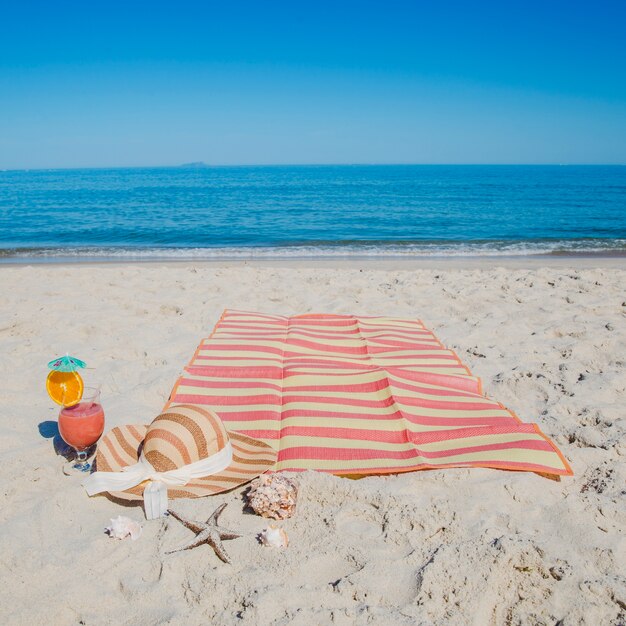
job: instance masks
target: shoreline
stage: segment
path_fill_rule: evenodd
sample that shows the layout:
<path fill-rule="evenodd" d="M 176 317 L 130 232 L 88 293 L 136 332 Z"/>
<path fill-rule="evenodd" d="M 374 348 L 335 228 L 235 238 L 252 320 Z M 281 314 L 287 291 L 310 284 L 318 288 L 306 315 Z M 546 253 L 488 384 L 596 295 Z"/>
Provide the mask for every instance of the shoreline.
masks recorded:
<path fill-rule="evenodd" d="M 186 257 L 175 259 L 168 257 L 142 258 L 98 258 L 80 257 L 75 259 L 67 257 L 29 258 L 8 257 L 0 258 L 0 269 L 20 267 L 49 267 L 58 266 L 67 267 L 94 266 L 123 267 L 130 266 L 201 267 L 225 268 L 230 267 L 303 268 L 311 267 L 315 268 L 403 270 L 420 269 L 488 269 L 500 267 L 511 269 L 561 268 L 586 269 L 602 268 L 611 269 L 626 269 L 626 254 L 579 254 L 546 255 L 456 256 L 385 257 L 357 256 L 335 257 L 276 257 L 241 259 L 243 258 L 207 258 L 197 259 Z"/>

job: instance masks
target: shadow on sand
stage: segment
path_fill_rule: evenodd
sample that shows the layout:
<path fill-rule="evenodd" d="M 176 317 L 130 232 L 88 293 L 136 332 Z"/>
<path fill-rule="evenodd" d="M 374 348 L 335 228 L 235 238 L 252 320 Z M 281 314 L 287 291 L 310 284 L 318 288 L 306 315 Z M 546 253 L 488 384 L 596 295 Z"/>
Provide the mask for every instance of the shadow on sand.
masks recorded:
<path fill-rule="evenodd" d="M 44 438 L 52 440 L 53 449 L 57 455 L 62 456 L 69 461 L 75 460 L 77 451 L 63 440 L 60 434 L 57 421 L 51 420 L 40 422 L 38 425 L 39 434 Z M 96 453 L 96 444 L 93 444 L 87 451 L 89 457 Z"/>

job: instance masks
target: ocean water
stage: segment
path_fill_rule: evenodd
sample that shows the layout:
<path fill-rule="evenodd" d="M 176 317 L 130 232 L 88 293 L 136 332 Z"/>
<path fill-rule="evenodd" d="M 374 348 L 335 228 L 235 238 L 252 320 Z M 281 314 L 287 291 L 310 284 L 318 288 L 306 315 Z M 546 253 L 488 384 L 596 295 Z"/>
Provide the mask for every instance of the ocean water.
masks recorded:
<path fill-rule="evenodd" d="M 17 171 L 0 171 L 0 261 L 85 259 L 216 258 L 372 256 L 449 256 L 562 254 L 626 254 L 626 166 L 410 166 L 309 166 L 101 169 Z"/>

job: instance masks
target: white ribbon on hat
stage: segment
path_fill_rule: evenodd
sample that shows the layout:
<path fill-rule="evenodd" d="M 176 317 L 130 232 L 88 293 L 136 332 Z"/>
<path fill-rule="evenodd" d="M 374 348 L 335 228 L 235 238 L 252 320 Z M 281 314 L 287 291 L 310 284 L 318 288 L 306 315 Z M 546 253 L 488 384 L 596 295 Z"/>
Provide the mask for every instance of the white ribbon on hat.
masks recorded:
<path fill-rule="evenodd" d="M 82 482 L 89 496 L 108 491 L 124 491 L 136 486 L 145 481 L 150 481 L 143 491 L 144 507 L 147 519 L 154 519 L 163 517 L 168 507 L 167 487 L 179 487 L 188 484 L 191 480 L 206 477 L 220 472 L 227 468 L 232 462 L 233 454 L 231 442 L 227 442 L 224 448 L 215 454 L 195 462 L 183 466 L 177 469 L 158 473 L 145 457 L 142 451 L 137 463 L 123 468 L 121 472 L 94 472 Z"/>

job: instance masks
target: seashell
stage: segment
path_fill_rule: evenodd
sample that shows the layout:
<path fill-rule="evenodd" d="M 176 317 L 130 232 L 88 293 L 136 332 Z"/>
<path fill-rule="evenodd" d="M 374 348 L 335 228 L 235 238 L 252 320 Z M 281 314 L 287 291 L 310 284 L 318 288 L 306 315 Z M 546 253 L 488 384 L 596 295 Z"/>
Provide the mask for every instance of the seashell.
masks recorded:
<path fill-rule="evenodd" d="M 132 540 L 136 540 L 142 534 L 142 528 L 141 524 L 127 517 L 119 516 L 116 518 L 111 518 L 111 526 L 105 528 L 105 532 L 108 533 L 111 538 L 122 540 L 129 536 Z"/>
<path fill-rule="evenodd" d="M 287 533 L 283 529 L 271 524 L 270 526 L 260 533 L 259 537 L 262 544 L 267 547 L 278 548 L 284 548 L 288 546 L 289 540 Z"/>
<path fill-rule="evenodd" d="M 294 514 L 297 496 L 297 483 L 282 474 L 275 474 L 267 475 L 263 474 L 253 481 L 247 495 L 247 503 L 257 514 L 263 517 L 280 520 L 289 518 Z"/>

